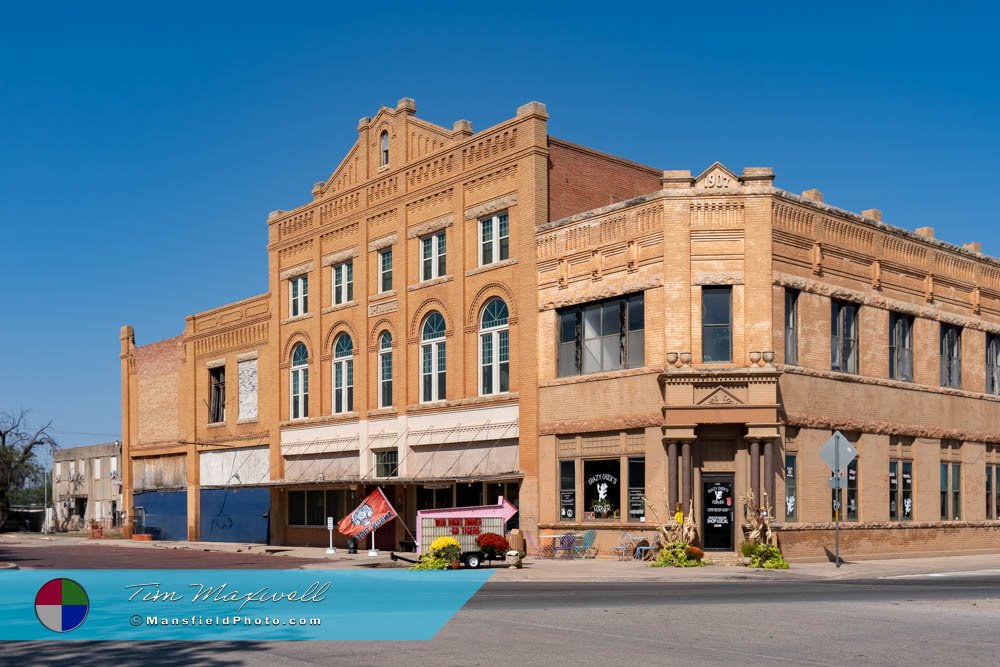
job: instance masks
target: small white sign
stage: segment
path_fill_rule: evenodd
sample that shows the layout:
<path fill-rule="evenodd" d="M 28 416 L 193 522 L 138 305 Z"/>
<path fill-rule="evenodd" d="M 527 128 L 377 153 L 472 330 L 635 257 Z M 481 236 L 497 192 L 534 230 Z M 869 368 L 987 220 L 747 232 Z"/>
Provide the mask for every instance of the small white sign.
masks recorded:
<path fill-rule="evenodd" d="M 328 530 L 332 530 L 334 527 L 334 520 L 332 517 L 328 517 L 327 520 L 327 526 Z"/>

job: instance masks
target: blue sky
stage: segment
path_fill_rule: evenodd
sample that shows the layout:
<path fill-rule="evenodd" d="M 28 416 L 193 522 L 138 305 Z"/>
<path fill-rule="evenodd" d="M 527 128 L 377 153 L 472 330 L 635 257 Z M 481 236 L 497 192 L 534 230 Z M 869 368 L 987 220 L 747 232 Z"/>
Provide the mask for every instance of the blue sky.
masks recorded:
<path fill-rule="evenodd" d="M 908 228 L 932 225 L 940 238 L 957 243 L 980 240 L 986 253 L 1000 255 L 994 224 L 994 158 L 1000 151 L 1000 79 L 992 10 L 961 3 L 815 6 L 706 3 L 619 5 L 585 3 L 360 3 L 340 12 L 341 3 L 202 4 L 27 4 L 5 8 L 0 30 L 0 214 L 3 226 L 4 315 L 0 333 L 0 412 L 27 408 L 36 422 L 52 420 L 63 447 L 110 440 L 120 434 L 119 326 L 133 323 L 139 345 L 180 334 L 186 315 L 266 291 L 266 213 L 308 202 L 312 183 L 328 176 L 355 139 L 357 120 L 404 96 L 416 98 L 419 116 L 449 127 L 457 118 L 469 118 L 476 131 L 510 117 L 525 100 L 548 104 L 551 134 L 662 168 L 701 170 L 717 159 L 737 171 L 746 166 L 772 166 L 778 186 L 795 192 L 818 186 L 828 202 L 854 211 L 881 207 L 886 222 Z"/>

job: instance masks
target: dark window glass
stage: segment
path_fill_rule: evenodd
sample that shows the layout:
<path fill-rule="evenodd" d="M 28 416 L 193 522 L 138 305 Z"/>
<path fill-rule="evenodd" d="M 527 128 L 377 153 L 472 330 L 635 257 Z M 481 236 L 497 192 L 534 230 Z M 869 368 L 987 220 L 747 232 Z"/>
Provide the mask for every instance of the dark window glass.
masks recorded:
<path fill-rule="evenodd" d="M 858 373 L 858 306 L 851 303 L 832 301 L 831 334 L 832 370 L 848 373 Z"/>
<path fill-rule="evenodd" d="M 398 477 L 398 451 L 394 449 L 392 450 L 382 451 L 376 452 L 376 477 Z"/>
<path fill-rule="evenodd" d="M 799 292 L 795 290 L 785 289 L 785 334 L 784 338 L 785 346 L 785 364 L 794 365 L 798 363 L 798 315 L 797 304 Z"/>
<path fill-rule="evenodd" d="M 785 457 L 785 520 L 790 522 L 797 520 L 797 466 L 796 455 L 788 453 Z"/>
<path fill-rule="evenodd" d="M 702 356 L 704 362 L 732 362 L 732 328 L 731 287 L 702 287 Z"/>
<path fill-rule="evenodd" d="M 628 513 L 627 520 L 632 521 L 645 521 L 645 457 L 628 458 L 628 494 L 627 498 L 628 506 Z"/>
<path fill-rule="evenodd" d="M 992 394 L 1000 394 L 1000 336 L 990 333 L 987 337 L 986 384 L 986 392 Z"/>
<path fill-rule="evenodd" d="M 940 363 L 941 386 L 952 388 L 961 388 L 961 328 L 951 325 L 941 324 Z"/>
<path fill-rule="evenodd" d="M 305 491 L 288 491 L 288 525 L 304 525 L 306 516 L 305 505 L 306 507 Z"/>
<path fill-rule="evenodd" d="M 859 499 L 858 488 L 859 484 L 858 469 L 858 458 L 854 458 L 848 466 L 845 475 L 847 479 L 847 488 L 843 490 L 833 489 L 832 494 L 833 503 L 832 512 L 835 521 L 839 509 L 841 521 L 858 521 Z"/>
<path fill-rule="evenodd" d="M 324 491 L 318 490 L 308 490 L 306 494 L 307 525 L 316 526 L 326 526 L 326 521 L 324 495 Z"/>
<path fill-rule="evenodd" d="M 618 458 L 611 460 L 583 460 L 584 501 L 584 518 L 615 519 L 621 516 L 621 462 Z"/>
<path fill-rule="evenodd" d="M 462 482 L 458 484 L 456 488 L 457 492 L 457 507 L 467 507 L 480 506 L 483 504 L 482 489 L 483 485 L 479 482 L 467 483 Z"/>
<path fill-rule="evenodd" d="M 905 381 L 913 381 L 913 352 L 912 339 L 913 317 L 896 313 L 890 313 L 890 353 L 889 357 L 890 371 L 890 378 Z"/>
<path fill-rule="evenodd" d="M 575 461 L 560 461 L 560 520 L 577 520 L 576 501 Z"/>
<path fill-rule="evenodd" d="M 210 423 L 221 423 L 225 421 L 225 368 L 220 366 L 209 370 L 210 374 Z"/>

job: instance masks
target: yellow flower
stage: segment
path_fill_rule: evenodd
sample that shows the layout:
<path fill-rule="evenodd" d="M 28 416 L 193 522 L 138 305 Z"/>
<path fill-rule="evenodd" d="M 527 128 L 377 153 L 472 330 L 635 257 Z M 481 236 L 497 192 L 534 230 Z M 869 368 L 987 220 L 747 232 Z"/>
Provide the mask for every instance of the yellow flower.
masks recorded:
<path fill-rule="evenodd" d="M 456 549 L 460 549 L 460 543 L 455 538 L 446 536 L 444 537 L 440 537 L 433 541 L 430 547 L 430 551 L 435 552 L 443 550 L 451 547 Z"/>

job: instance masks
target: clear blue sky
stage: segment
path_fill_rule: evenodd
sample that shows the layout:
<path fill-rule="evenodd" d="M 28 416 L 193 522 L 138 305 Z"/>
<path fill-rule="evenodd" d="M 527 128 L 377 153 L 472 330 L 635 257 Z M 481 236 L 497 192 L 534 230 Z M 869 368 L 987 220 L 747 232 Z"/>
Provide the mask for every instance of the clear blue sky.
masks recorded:
<path fill-rule="evenodd" d="M 902 3 L 877 9 L 788 5 L 707 3 L 660 3 L 629 9 L 630 3 L 439 4 L 428 10 L 423 3 L 324 3 L 272 3 L 264 10 L 247 3 L 133 3 L 117 5 L 38 3 L 7 4 L 0 22 L 0 211 L 4 281 L 0 343 L 0 412 L 29 408 L 35 421 L 53 421 L 63 447 L 109 440 L 120 435 L 119 326 L 133 323 L 139 345 L 180 334 L 186 315 L 266 291 L 266 212 L 308 202 L 312 183 L 328 176 L 356 137 L 356 121 L 405 96 L 416 98 L 419 116 L 444 125 L 468 117 L 477 131 L 509 117 L 526 100 L 548 104 L 551 134 L 662 168 L 701 170 L 717 159 L 732 168 L 773 166 L 777 185 L 795 192 L 818 186 L 828 202 L 852 210 L 881 207 L 887 222 L 912 229 L 928 224 L 950 242 L 983 241 L 984 251 L 997 255 L 994 162 L 1000 152 L 1000 96 L 995 15 L 984 5 Z"/>

